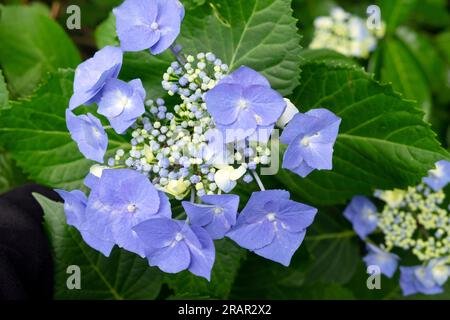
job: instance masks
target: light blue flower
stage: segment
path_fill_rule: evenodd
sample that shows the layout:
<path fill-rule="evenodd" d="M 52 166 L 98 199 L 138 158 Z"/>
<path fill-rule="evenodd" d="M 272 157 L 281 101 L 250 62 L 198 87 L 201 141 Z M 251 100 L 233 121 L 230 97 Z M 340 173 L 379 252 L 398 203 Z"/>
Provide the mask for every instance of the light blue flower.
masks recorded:
<path fill-rule="evenodd" d="M 144 101 L 146 94 L 142 84 L 141 80 L 137 79 L 133 80 L 128 83 L 117 79 L 109 79 L 104 87 L 102 97 L 99 103 L 98 113 L 107 117 L 115 131 L 120 134 L 124 133 L 145 111 Z"/>
<path fill-rule="evenodd" d="M 120 48 L 110 46 L 106 46 L 95 54 L 93 57 L 80 64 L 75 71 L 75 76 L 73 88 L 74 92 L 70 100 L 69 109 L 72 110 L 79 106 L 84 104 L 87 105 L 98 102 L 101 96 L 101 92 L 106 82 L 112 78 L 117 78 L 122 65 L 123 54 Z"/>
<path fill-rule="evenodd" d="M 382 250 L 374 245 L 370 244 L 367 244 L 367 249 L 369 252 L 363 259 L 367 266 L 374 265 L 378 266 L 383 274 L 390 278 L 391 278 L 397 269 L 399 257 L 396 255 Z"/>
<path fill-rule="evenodd" d="M 108 143 L 108 138 L 104 129 L 99 119 L 98 119 L 91 114 L 76 116 L 68 109 L 66 111 L 66 119 L 67 127 L 70 132 L 72 139 L 76 142 L 81 153 L 88 159 L 103 163 Z"/>
<path fill-rule="evenodd" d="M 361 196 L 354 196 L 349 205 L 345 208 L 344 212 L 344 216 L 351 222 L 355 231 L 361 239 L 364 239 L 377 228 L 378 220 L 377 210 L 375 206 L 367 197 Z"/>
<path fill-rule="evenodd" d="M 129 169 L 107 169 L 102 172 L 100 180 L 93 188 L 89 197 L 87 205 L 88 224 L 92 230 L 96 230 L 96 234 L 103 239 L 107 239 L 114 242 L 120 247 L 140 255 L 144 258 L 144 249 L 143 245 L 132 228 L 138 224 L 146 220 L 159 217 L 171 217 L 171 213 L 170 204 L 166 195 L 156 189 L 149 181 L 147 177 L 136 171 Z"/>
<path fill-rule="evenodd" d="M 211 271 L 215 258 L 215 250 L 213 242 L 209 235 L 203 228 L 196 226 L 190 226 L 184 221 L 168 219 L 169 218 L 156 218 L 145 221 L 133 228 L 146 247 L 145 254 L 149 262 L 150 266 L 158 266 L 162 271 L 170 273 L 176 273 L 187 269 L 194 274 L 205 278 L 210 281 Z"/>
<path fill-rule="evenodd" d="M 333 149 L 337 136 L 341 119 L 328 110 L 324 109 L 313 109 L 304 114 L 298 112 L 288 124 L 280 137 L 280 141 L 288 146 L 284 155 L 282 164 L 283 168 L 289 169 L 300 176 L 305 177 L 315 169 L 322 170 L 332 170 L 332 163 Z"/>
<path fill-rule="evenodd" d="M 204 228 L 214 240 L 223 238 L 225 235 L 236 222 L 236 218 L 239 204 L 239 196 L 233 195 L 206 195 L 200 198 L 206 204 L 199 204 L 183 201 L 182 204 L 192 225 L 197 225 Z"/>
<path fill-rule="evenodd" d="M 100 238 L 95 230 L 91 229 L 87 223 L 86 208 L 87 199 L 84 193 L 78 190 L 76 190 L 69 192 L 62 190 L 54 190 L 64 199 L 64 208 L 66 216 L 67 224 L 73 226 L 78 229 L 84 241 L 91 247 L 108 257 L 110 255 L 111 251 L 115 244 L 113 241 Z"/>
<path fill-rule="evenodd" d="M 400 285 L 405 296 L 420 293 L 428 295 L 438 294 L 443 292 L 443 289 L 433 276 L 431 266 L 414 266 L 412 267 L 400 267 L 401 274 L 400 279 Z"/>
<path fill-rule="evenodd" d="M 310 226 L 314 219 L 317 209 L 291 200 L 289 192 L 282 190 L 267 190 L 253 193 L 243 211 L 239 214 L 236 225 L 228 232 L 227 236 L 243 247 L 248 249 L 263 257 L 288 266 L 293 255 L 302 242 L 306 233 L 306 228 Z"/>
<path fill-rule="evenodd" d="M 435 191 L 438 191 L 446 186 L 450 181 L 450 161 L 442 160 L 435 163 L 435 169 L 430 170 L 427 177 L 423 178 L 423 182 L 427 184 L 429 187 Z"/>
<path fill-rule="evenodd" d="M 205 94 L 205 99 L 207 110 L 212 116 L 218 129 L 220 129 L 225 139 L 225 143 L 242 140 L 253 135 L 260 130 L 268 131 L 272 128 L 282 114 L 286 106 L 286 103 L 281 95 L 271 88 L 267 79 L 257 72 L 247 67 L 243 66 L 228 76 L 224 78 L 212 89 Z M 261 136 L 267 138 L 267 133 Z"/>
<path fill-rule="evenodd" d="M 179 35 L 181 23 L 184 17 L 184 8 L 178 0 L 125 0 L 121 5 L 112 11 L 116 17 L 116 29 L 122 47 L 124 51 L 139 51 L 149 49 L 152 54 L 160 54 L 172 45 L 175 40 Z"/>

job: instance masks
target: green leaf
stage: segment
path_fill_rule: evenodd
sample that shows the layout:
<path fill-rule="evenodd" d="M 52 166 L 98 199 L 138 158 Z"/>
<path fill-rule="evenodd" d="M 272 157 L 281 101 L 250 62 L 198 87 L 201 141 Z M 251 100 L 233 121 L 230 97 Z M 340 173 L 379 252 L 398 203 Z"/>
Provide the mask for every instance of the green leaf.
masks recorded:
<path fill-rule="evenodd" d="M 46 14 L 41 6 L 0 6 L 1 19 L 0 24 L 0 64 L 3 69 L 11 95 L 16 97 L 29 95 L 47 73 L 61 68 L 76 67 L 80 61 L 79 52 L 61 27 Z"/>
<path fill-rule="evenodd" d="M 165 275 L 165 281 L 174 292 L 174 294 L 171 298 L 195 299 L 202 298 L 208 298 L 225 299 L 229 296 L 234 280 L 237 275 L 242 259 L 245 257 L 246 251 L 237 246 L 231 240 L 223 239 L 215 242 L 216 254 L 216 258 L 212 272 L 211 283 L 205 279 L 194 275 L 186 271 L 172 275 L 169 274 Z"/>
<path fill-rule="evenodd" d="M 379 0 L 378 4 L 381 10 L 381 18 L 386 24 L 386 34 L 393 34 L 398 26 L 402 24 L 411 14 L 415 8 L 417 4 L 417 0 Z"/>
<path fill-rule="evenodd" d="M 414 10 L 410 18 L 410 21 L 417 24 L 428 26 L 434 28 L 442 28 L 448 26 L 450 23 L 449 14 L 447 9 L 448 1 L 446 0 L 420 0 L 420 10 Z"/>
<path fill-rule="evenodd" d="M 1 69 L 0 71 L 0 109 L 8 106 L 9 95 L 3 75 Z"/>
<path fill-rule="evenodd" d="M 382 62 L 380 74 L 380 78 L 382 82 L 390 82 L 395 90 L 403 94 L 405 98 L 415 100 L 421 107 L 424 111 L 427 118 L 431 108 L 431 94 L 426 77 L 425 76 L 417 62 L 403 43 L 396 39 L 392 38 L 385 42 L 381 50 L 383 50 Z"/>
<path fill-rule="evenodd" d="M 7 152 L 0 149 L 0 193 L 5 192 L 11 189 L 24 183 L 25 182 L 25 178 L 20 170 L 16 166 L 14 162 L 11 158 Z"/>
<path fill-rule="evenodd" d="M 11 103 L 11 108 L 0 111 L 0 145 L 10 152 L 12 158 L 16 160 L 19 167 L 35 182 L 54 187 L 69 189 L 81 188 L 84 178 L 93 162 L 84 158 L 71 138 L 66 126 L 65 113 L 72 91 L 74 72 L 70 70 L 60 70 L 50 76 L 46 82 L 37 90 L 31 98 Z M 123 138 L 108 130 L 110 154 L 117 148 L 125 148 L 129 145 Z"/>
<path fill-rule="evenodd" d="M 96 29 L 94 34 L 96 43 L 98 48 L 102 48 L 108 45 L 113 46 L 119 46 L 120 44 L 116 32 L 116 21 L 114 13 L 110 13 L 107 19 L 100 24 Z"/>
<path fill-rule="evenodd" d="M 115 247 L 109 258 L 87 246 L 76 229 L 67 225 L 62 203 L 52 201 L 38 194 L 33 194 L 44 210 L 44 223 L 50 238 L 55 262 L 55 299 L 153 299 L 157 297 L 160 291 L 162 283 L 162 274 L 155 268 L 149 267 L 147 261 L 134 254 Z M 81 289 L 68 290 L 67 285 L 67 279 L 71 275 L 67 273 L 67 268 L 73 265 L 78 266 L 81 271 Z"/>
<path fill-rule="evenodd" d="M 274 88 L 284 95 L 290 94 L 299 82 L 299 70 L 300 37 L 297 33 L 296 21 L 292 16 L 291 1 L 287 0 L 211 0 L 201 6 L 187 12 L 182 27 L 182 33 L 178 40 L 183 46 L 185 53 L 212 52 L 233 69 L 246 65 L 260 72 L 268 78 Z"/>
<path fill-rule="evenodd" d="M 427 37 L 425 34 L 417 33 L 410 29 L 405 27 L 400 27 L 397 31 L 396 35 L 401 40 L 403 45 L 409 50 L 409 52 L 422 71 L 428 81 L 428 86 L 437 92 L 444 87 L 447 75 L 444 60 L 439 55 L 438 51 Z"/>
<path fill-rule="evenodd" d="M 325 49 L 306 49 L 301 51 L 301 58 L 303 59 L 302 64 L 307 64 L 313 61 L 316 62 L 325 62 L 331 64 L 340 65 L 340 64 L 356 66 L 358 65 L 356 61 L 337 52 L 333 50 Z"/>
<path fill-rule="evenodd" d="M 342 118 L 340 132 L 335 147 L 333 158 L 333 169 L 329 171 L 316 171 L 303 179 L 287 170 L 280 170 L 276 177 L 282 183 L 295 195 L 308 201 L 313 204 L 335 204 L 344 202 L 356 194 L 371 194 L 376 188 L 387 189 L 417 184 L 427 171 L 433 167 L 435 162 L 442 159 L 449 159 L 449 154 L 440 146 L 428 124 L 422 121 L 423 113 L 415 104 L 404 100 L 387 85 L 381 85 L 360 69 L 348 66 L 332 66 L 326 64 L 313 63 L 303 66 L 303 83 L 295 92 L 292 99 L 302 112 L 315 108 L 327 108 Z"/>

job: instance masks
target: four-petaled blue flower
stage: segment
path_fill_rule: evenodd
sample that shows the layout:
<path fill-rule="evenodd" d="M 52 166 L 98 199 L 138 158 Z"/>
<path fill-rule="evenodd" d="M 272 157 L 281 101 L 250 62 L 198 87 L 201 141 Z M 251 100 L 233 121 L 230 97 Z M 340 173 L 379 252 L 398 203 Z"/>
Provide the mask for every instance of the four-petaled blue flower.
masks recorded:
<path fill-rule="evenodd" d="M 196 226 L 189 226 L 185 221 L 173 220 L 166 218 L 158 218 L 145 221 L 133 228 L 146 247 L 145 254 L 149 262 L 150 266 L 158 266 L 162 271 L 170 273 L 176 273 L 187 269 L 194 274 L 210 280 L 211 271 L 215 258 L 215 250 L 213 241 L 208 234 L 203 228 Z"/>
<path fill-rule="evenodd" d="M 222 239 L 236 222 L 236 218 L 239 204 L 239 197 L 235 195 L 229 195 L 206 195 L 200 198 L 205 204 L 198 204 L 185 201 L 182 203 L 191 224 L 203 227 L 213 239 Z"/>
<path fill-rule="evenodd" d="M 271 88 L 267 79 L 257 72 L 244 66 L 223 79 L 212 89 L 205 94 L 205 99 L 207 110 L 212 116 L 218 129 L 222 131 L 226 143 L 235 141 L 239 141 L 257 134 L 261 129 L 264 133 L 270 131 L 283 113 L 286 106 L 286 102 L 281 95 Z M 267 140 L 269 134 L 260 134 L 265 138 L 261 140 Z"/>
<path fill-rule="evenodd" d="M 388 277 L 391 278 L 394 274 L 397 268 L 398 264 L 399 257 L 396 255 L 385 251 L 369 243 L 367 245 L 367 249 L 369 252 L 363 259 L 367 266 L 374 265 L 379 267 L 381 272 Z"/>
<path fill-rule="evenodd" d="M 95 230 L 91 228 L 87 222 L 86 208 L 87 200 L 86 196 L 83 192 L 76 190 L 69 192 L 62 190 L 55 190 L 64 200 L 64 208 L 66 216 L 67 224 L 73 226 L 79 230 L 83 239 L 88 245 L 106 256 L 110 255 L 111 251 L 115 244 L 113 241 L 103 239 L 99 238 Z"/>
<path fill-rule="evenodd" d="M 400 285 L 405 296 L 420 293 L 430 295 L 441 293 L 443 292 L 442 285 L 447 281 L 450 271 L 449 267 L 445 265 L 445 261 L 441 259 L 435 259 L 430 261 L 428 265 L 426 266 L 400 267 L 401 274 L 400 279 Z"/>
<path fill-rule="evenodd" d="M 80 64 L 77 68 L 75 72 L 74 87 L 73 85 L 74 92 L 70 100 L 69 109 L 72 110 L 83 104 L 88 105 L 93 103 L 97 103 L 100 99 L 102 90 L 107 80 L 118 77 L 122 64 L 123 54 L 120 48 L 109 46 L 107 46 L 100 50 L 91 58 Z"/>
<path fill-rule="evenodd" d="M 140 255 L 144 257 L 144 249 L 143 245 L 132 228 L 143 221 L 153 218 L 162 217 L 171 217 L 171 212 L 169 200 L 165 194 L 155 189 L 146 176 L 134 170 L 128 169 L 107 169 L 102 172 L 100 180 L 94 186 L 88 199 L 87 208 L 88 222 L 92 230 L 96 230 L 96 234 L 101 238 L 113 241 L 120 247 Z"/>
<path fill-rule="evenodd" d="M 423 178 L 423 182 L 427 184 L 429 187 L 435 191 L 437 191 L 445 187 L 450 181 L 450 162 L 445 160 L 440 160 L 435 165 L 435 169 L 430 170 L 427 177 Z"/>
<path fill-rule="evenodd" d="M 77 144 L 81 153 L 87 158 L 102 163 L 104 160 L 104 155 L 105 155 L 108 143 L 108 138 L 104 129 L 99 119 L 98 119 L 91 114 L 76 116 L 68 109 L 66 111 L 66 121 L 67 127 L 70 132 L 72 138 Z"/>
<path fill-rule="evenodd" d="M 280 141 L 288 146 L 284 155 L 282 166 L 292 171 L 302 177 L 305 177 L 315 169 L 322 170 L 332 170 L 332 164 L 333 147 L 336 140 L 341 119 L 326 109 L 313 109 L 304 114 L 299 113 L 290 121 L 280 137 Z"/>
<path fill-rule="evenodd" d="M 141 80 L 137 79 L 133 80 L 128 83 L 117 79 L 110 79 L 104 87 L 102 97 L 99 103 L 98 113 L 107 117 L 115 131 L 120 134 L 124 133 L 145 111 L 144 101 L 145 99 L 146 93 L 143 87 Z"/>
<path fill-rule="evenodd" d="M 149 49 L 152 54 L 160 54 L 172 45 L 179 34 L 181 25 L 184 15 L 184 8 L 178 0 L 125 0 L 121 5 L 112 11 L 116 17 L 116 29 L 123 51 L 139 51 Z"/>
<path fill-rule="evenodd" d="M 306 233 L 306 228 L 311 225 L 317 212 L 315 208 L 290 200 L 290 196 L 289 192 L 282 190 L 267 190 L 253 193 L 243 211 L 239 214 L 236 225 L 226 235 L 241 246 L 250 250 L 261 256 L 288 266 L 293 255 L 302 242 Z"/>
<path fill-rule="evenodd" d="M 377 210 L 375 205 L 366 197 L 362 196 L 354 196 L 349 205 L 345 208 L 344 212 L 344 216 L 351 222 L 355 231 L 361 239 L 364 239 L 377 228 L 378 220 Z"/>

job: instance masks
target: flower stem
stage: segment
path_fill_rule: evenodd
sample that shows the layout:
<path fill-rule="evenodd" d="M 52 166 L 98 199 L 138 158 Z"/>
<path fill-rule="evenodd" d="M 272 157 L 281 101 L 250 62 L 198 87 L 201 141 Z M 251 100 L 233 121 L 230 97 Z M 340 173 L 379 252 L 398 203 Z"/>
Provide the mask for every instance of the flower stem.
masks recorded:
<path fill-rule="evenodd" d="M 255 170 L 252 170 L 251 172 L 255 179 L 255 180 L 257 183 L 261 191 L 265 191 L 266 190 L 259 176 Z"/>
<path fill-rule="evenodd" d="M 195 199 L 196 195 L 195 190 L 194 188 L 191 189 L 190 202 L 195 203 Z"/>

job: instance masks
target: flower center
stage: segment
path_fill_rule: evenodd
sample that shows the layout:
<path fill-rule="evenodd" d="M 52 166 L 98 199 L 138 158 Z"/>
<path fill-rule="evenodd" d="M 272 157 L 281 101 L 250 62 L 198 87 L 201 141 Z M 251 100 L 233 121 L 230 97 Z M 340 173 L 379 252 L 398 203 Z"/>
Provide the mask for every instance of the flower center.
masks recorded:
<path fill-rule="evenodd" d="M 255 114 L 254 116 L 257 124 L 261 124 L 262 120 L 262 118 L 258 115 Z"/>
<path fill-rule="evenodd" d="M 178 243 L 179 242 L 184 239 L 184 238 L 183 234 L 179 233 L 177 233 L 175 237 L 175 239 Z"/>
<path fill-rule="evenodd" d="M 153 22 L 150 26 L 151 29 L 156 31 L 157 30 L 159 29 L 159 24 L 157 22 Z"/>
<path fill-rule="evenodd" d="M 134 204 L 129 204 L 127 208 L 128 212 L 132 213 L 136 212 L 137 208 L 138 207 Z"/>
<path fill-rule="evenodd" d="M 267 219 L 271 222 L 273 222 L 274 221 L 276 216 L 274 212 L 269 213 L 267 215 Z"/>
<path fill-rule="evenodd" d="M 300 142 L 302 146 L 309 146 L 310 142 L 310 138 L 308 137 L 304 137 Z"/>
<path fill-rule="evenodd" d="M 238 106 L 240 109 L 244 109 L 244 110 L 248 108 L 248 101 L 244 99 L 241 99 L 240 101 L 239 99 Z"/>
<path fill-rule="evenodd" d="M 215 214 L 217 215 L 222 213 L 223 211 L 223 209 L 219 207 L 215 207 L 213 210 L 214 214 Z"/>

